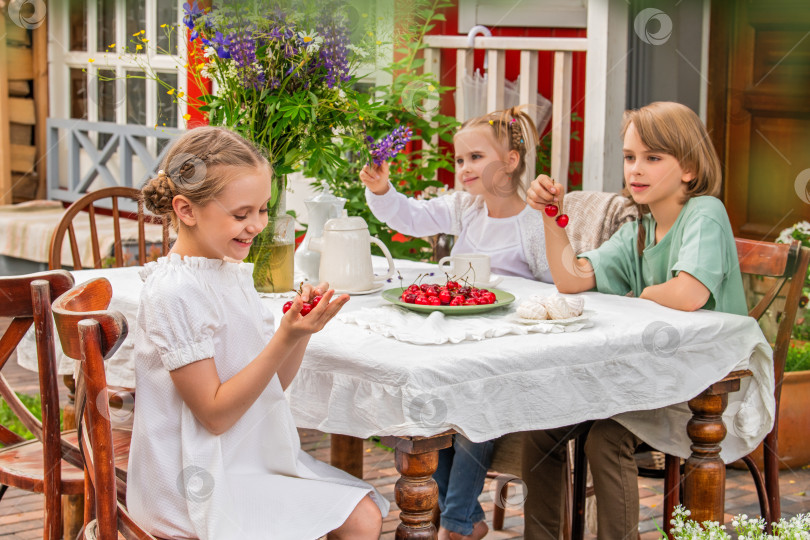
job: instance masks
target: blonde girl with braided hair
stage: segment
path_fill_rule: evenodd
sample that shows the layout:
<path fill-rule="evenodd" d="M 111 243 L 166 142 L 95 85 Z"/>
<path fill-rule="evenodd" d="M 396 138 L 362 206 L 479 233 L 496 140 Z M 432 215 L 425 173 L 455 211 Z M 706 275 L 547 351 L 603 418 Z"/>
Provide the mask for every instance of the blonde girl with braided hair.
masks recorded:
<path fill-rule="evenodd" d="M 138 407 L 134 419 L 127 487 L 127 507 L 137 522 L 149 524 L 151 534 L 165 538 L 234 539 L 257 538 L 299 540 L 303 538 L 378 539 L 388 502 L 368 484 L 303 453 L 284 391 L 295 377 L 311 335 L 324 327 L 349 298 L 346 294 L 335 299 L 326 282 L 314 287 L 305 285 L 275 330 L 274 317 L 262 304 L 252 282 L 253 265 L 243 263 L 252 242 L 268 223 L 267 207 L 272 195 L 270 164 L 257 148 L 240 136 L 223 128 L 199 127 L 180 137 L 169 150 L 158 174 L 141 189 L 147 209 L 170 219 L 178 234 L 168 256 L 146 265 L 140 274 L 144 282 L 134 334 Z M 323 296 L 306 317 L 302 316 L 303 301 Z"/>
<path fill-rule="evenodd" d="M 456 184 L 463 186 L 463 191 L 428 200 L 416 200 L 397 192 L 389 180 L 389 167 L 387 163 L 379 167 L 368 165 L 361 170 L 360 177 L 366 187 L 366 199 L 373 214 L 392 229 L 406 235 L 421 237 L 444 233 L 455 235 L 452 253 L 482 253 L 490 256 L 492 271 L 497 274 L 517 276 L 551 282 L 551 276 L 546 258 L 542 214 L 526 204 L 525 194 L 529 179 L 524 179 L 527 161 L 535 155 L 538 137 L 534 123 L 523 107 L 514 107 L 470 120 L 463 124 L 454 137 Z M 438 468 L 434 474 L 439 490 L 440 526 L 438 540 L 481 539 L 488 533 L 484 512 L 478 501 L 491 460 L 493 441 L 474 443 L 457 433 L 452 447 L 440 451 Z"/>

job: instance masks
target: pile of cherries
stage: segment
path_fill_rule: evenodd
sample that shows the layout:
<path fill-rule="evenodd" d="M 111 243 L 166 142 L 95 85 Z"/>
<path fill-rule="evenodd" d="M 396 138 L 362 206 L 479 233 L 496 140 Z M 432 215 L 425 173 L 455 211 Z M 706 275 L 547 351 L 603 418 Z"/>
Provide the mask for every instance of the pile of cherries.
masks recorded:
<path fill-rule="evenodd" d="M 304 302 L 300 314 L 305 317 L 310 311 L 316 307 L 322 298 L 323 297 L 319 295 L 314 297 L 310 302 Z M 282 312 L 285 314 L 291 307 L 294 301 L 287 301 L 282 308 Z"/>
<path fill-rule="evenodd" d="M 436 283 L 418 285 L 414 283 L 402 291 L 401 300 L 406 303 L 421 305 L 442 306 L 463 306 L 492 304 L 496 302 L 496 295 L 488 290 L 460 284 L 456 281 L 449 280 L 443 285 Z"/>

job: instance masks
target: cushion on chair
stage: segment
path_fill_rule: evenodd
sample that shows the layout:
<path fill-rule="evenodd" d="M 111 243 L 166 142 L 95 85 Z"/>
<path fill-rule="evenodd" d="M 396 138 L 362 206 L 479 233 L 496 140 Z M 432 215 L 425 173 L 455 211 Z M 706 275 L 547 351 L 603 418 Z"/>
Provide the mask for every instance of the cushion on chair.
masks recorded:
<path fill-rule="evenodd" d="M 489 468 L 503 474 L 511 474 L 517 476 L 521 475 L 522 448 L 523 442 L 523 432 L 517 432 L 504 435 L 495 440 L 492 462 Z"/>

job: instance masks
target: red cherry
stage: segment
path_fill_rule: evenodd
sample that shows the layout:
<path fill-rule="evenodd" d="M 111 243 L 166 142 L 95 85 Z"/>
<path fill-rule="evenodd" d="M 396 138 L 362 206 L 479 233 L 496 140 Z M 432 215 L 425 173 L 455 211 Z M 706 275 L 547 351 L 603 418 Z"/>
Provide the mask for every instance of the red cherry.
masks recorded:
<path fill-rule="evenodd" d="M 436 306 L 443 304 L 437 296 L 429 296 L 428 299 L 429 305 Z"/>
<path fill-rule="evenodd" d="M 447 281 L 446 285 L 447 289 L 451 290 L 455 290 L 459 288 L 459 283 L 455 281 Z"/>
<path fill-rule="evenodd" d="M 292 301 L 288 301 L 283 305 L 282 312 L 285 313 L 290 309 L 293 303 Z"/>
<path fill-rule="evenodd" d="M 322 296 L 315 296 L 311 302 L 313 308 L 316 307 L 322 298 Z"/>
<path fill-rule="evenodd" d="M 301 310 L 301 314 L 302 316 L 306 316 L 312 309 L 312 304 L 308 302 L 304 302 Z"/>
<path fill-rule="evenodd" d="M 435 286 L 431 285 L 425 290 L 425 294 L 428 296 L 435 297 L 439 294 L 437 289 Z"/>
<path fill-rule="evenodd" d="M 478 304 L 476 300 L 473 298 L 469 298 L 464 301 L 463 305 L 476 305 Z"/>
<path fill-rule="evenodd" d="M 544 209 L 545 212 L 547 216 L 552 217 L 556 216 L 558 214 L 559 208 L 554 204 L 547 204 Z"/>
<path fill-rule="evenodd" d="M 420 292 L 420 287 L 414 283 L 407 288 L 407 291 L 415 294 L 419 292 Z"/>
<path fill-rule="evenodd" d="M 556 219 L 558 226 L 562 228 L 566 227 L 569 221 L 569 217 L 565 214 L 560 214 Z"/>
<path fill-rule="evenodd" d="M 464 304 L 464 298 L 460 295 L 453 298 L 450 303 L 450 306 L 460 306 Z"/>
<path fill-rule="evenodd" d="M 496 302 L 496 296 L 494 293 L 490 292 L 486 292 L 480 296 L 481 299 L 486 301 L 487 304 L 492 304 Z"/>
<path fill-rule="evenodd" d="M 408 292 L 404 292 L 402 296 L 402 300 L 403 302 L 412 304 L 415 303 L 417 296 L 416 294 Z"/>
<path fill-rule="evenodd" d="M 451 300 L 452 300 L 450 292 L 446 290 L 439 292 L 438 299 L 440 300 L 441 304 L 446 305 L 450 304 Z"/>
<path fill-rule="evenodd" d="M 429 301 L 427 296 L 423 294 L 419 294 L 416 298 L 414 303 L 418 305 L 429 305 Z"/>
<path fill-rule="evenodd" d="M 426 284 L 421 284 L 419 287 L 422 292 L 425 292 L 430 285 L 425 283 Z"/>

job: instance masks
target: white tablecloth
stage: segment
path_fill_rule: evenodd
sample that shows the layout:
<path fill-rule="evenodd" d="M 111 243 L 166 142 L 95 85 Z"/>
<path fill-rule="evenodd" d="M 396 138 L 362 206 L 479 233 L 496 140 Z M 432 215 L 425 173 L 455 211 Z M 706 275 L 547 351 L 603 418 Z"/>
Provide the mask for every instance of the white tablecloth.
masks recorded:
<path fill-rule="evenodd" d="M 755 321 L 748 317 L 705 311 L 686 313 L 665 308 L 650 301 L 585 292 L 586 309 L 593 310 L 592 326 L 576 332 L 504 336 L 498 338 L 439 345 L 416 345 L 399 341 L 335 319 L 311 339 L 302 367 L 287 393 L 298 426 L 360 437 L 375 435 L 433 435 L 453 428 L 474 441 L 488 440 L 509 432 L 556 427 L 587 420 L 614 416 L 655 448 L 684 457 L 690 453 L 685 426 L 691 414 L 685 402 L 734 369 L 751 369 L 755 377 L 743 379 L 741 391 L 730 394 L 725 420 L 728 431 L 721 456 L 727 463 L 751 451 L 771 428 L 774 414 L 772 352 Z M 112 308 L 120 310 L 134 325 L 140 284 L 136 268 L 74 272 L 78 283 L 101 274 L 111 279 L 114 292 Z M 134 386 L 130 365 L 132 346 L 128 338 L 109 366 L 109 385 Z M 521 298 L 534 294 L 552 294 L 553 286 L 520 278 L 506 277 L 499 287 Z M 343 311 L 383 305 L 385 301 L 377 294 L 353 297 Z M 426 265 L 396 261 L 407 283 Z M 33 347 L 21 347 L 20 365 L 34 366 Z M 267 299 L 279 315 L 283 298 Z M 72 374 L 72 365 L 61 363 L 60 371 Z M 504 317 L 515 309 L 503 309 Z"/>

